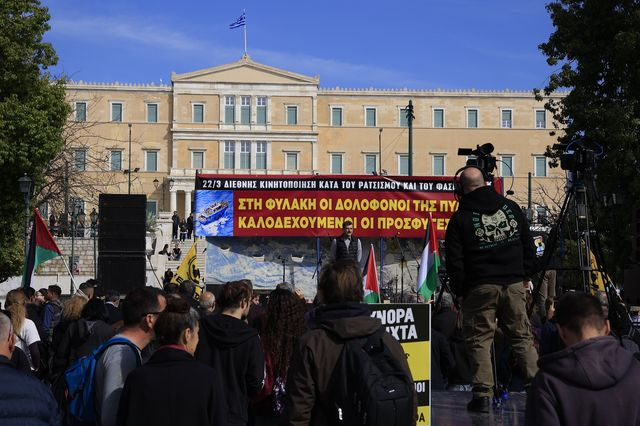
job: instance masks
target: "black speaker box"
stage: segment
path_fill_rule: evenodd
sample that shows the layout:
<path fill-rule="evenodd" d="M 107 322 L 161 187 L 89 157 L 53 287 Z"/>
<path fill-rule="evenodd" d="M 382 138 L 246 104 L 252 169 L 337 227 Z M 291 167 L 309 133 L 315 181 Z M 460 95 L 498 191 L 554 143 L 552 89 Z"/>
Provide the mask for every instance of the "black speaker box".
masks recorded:
<path fill-rule="evenodd" d="M 98 261 L 98 279 L 100 287 L 106 289 L 113 289 L 118 291 L 122 294 L 125 294 L 132 290 L 146 285 L 146 257 L 143 255 L 108 255 L 100 254 Z"/>
<path fill-rule="evenodd" d="M 145 250 L 146 222 L 146 195 L 140 194 L 129 195 L 125 194 L 99 194 L 99 234 L 98 248 L 101 254 L 110 254 L 131 253 L 144 254 Z"/>

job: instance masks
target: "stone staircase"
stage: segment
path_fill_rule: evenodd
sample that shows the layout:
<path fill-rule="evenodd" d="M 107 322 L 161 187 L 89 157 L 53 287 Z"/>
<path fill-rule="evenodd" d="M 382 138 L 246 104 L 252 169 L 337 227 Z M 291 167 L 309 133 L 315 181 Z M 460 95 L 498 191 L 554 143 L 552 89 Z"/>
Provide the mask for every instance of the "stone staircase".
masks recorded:
<path fill-rule="evenodd" d="M 197 251 L 197 256 L 198 268 L 200 272 L 201 277 L 204 277 L 205 273 L 206 261 L 206 256 L 207 254 L 205 250 L 207 246 L 206 239 L 198 240 Z M 182 252 L 181 256 L 179 260 L 170 260 L 166 262 L 166 268 L 170 268 L 174 273 L 177 269 L 182 263 L 186 257 L 192 245 L 192 241 L 187 240 L 183 243 L 179 243 Z M 175 241 L 170 246 L 171 248 L 175 247 Z"/>

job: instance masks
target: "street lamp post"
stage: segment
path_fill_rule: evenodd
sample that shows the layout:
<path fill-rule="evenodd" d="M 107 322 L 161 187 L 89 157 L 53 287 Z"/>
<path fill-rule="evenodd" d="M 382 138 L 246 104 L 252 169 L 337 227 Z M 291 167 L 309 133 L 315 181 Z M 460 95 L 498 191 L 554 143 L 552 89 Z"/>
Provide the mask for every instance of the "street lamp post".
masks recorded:
<path fill-rule="evenodd" d="M 381 139 L 383 130 L 383 128 L 379 128 L 379 170 L 379 175 L 382 175 L 382 163 L 381 165 L 382 157 L 382 143 Z"/>
<path fill-rule="evenodd" d="M 25 257 L 28 253 L 28 242 L 29 238 L 28 234 L 29 220 L 29 214 L 30 196 L 32 188 L 32 179 L 28 177 L 25 172 L 24 176 L 18 179 L 19 183 L 20 192 L 24 193 L 25 207 L 25 227 L 24 236 L 25 240 L 24 244 L 25 248 Z"/>
<path fill-rule="evenodd" d="M 77 221 L 81 206 L 76 199 L 73 199 L 71 215 L 71 234 L 72 238 L 71 249 L 70 269 L 71 277 L 71 284 L 73 287 L 73 279 L 75 272 L 75 242 Z"/>
<path fill-rule="evenodd" d="M 96 244 L 96 229 L 98 222 L 98 213 L 94 207 L 90 214 L 91 226 L 91 232 L 93 240 L 93 252 L 94 274 L 94 278 L 97 278 L 97 267 Z"/>
<path fill-rule="evenodd" d="M 132 129 L 132 124 L 130 123 L 128 124 L 129 132 L 129 140 L 128 165 L 129 163 L 128 170 L 128 193 L 130 196 L 131 192 L 131 143 L 132 139 L 131 135 Z"/>

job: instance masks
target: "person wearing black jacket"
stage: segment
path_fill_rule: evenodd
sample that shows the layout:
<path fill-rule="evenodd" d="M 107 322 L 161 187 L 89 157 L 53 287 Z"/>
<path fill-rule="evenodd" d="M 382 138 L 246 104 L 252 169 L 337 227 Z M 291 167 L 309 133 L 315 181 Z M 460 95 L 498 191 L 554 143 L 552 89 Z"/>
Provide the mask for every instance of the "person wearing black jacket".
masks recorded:
<path fill-rule="evenodd" d="M 446 264 L 453 290 L 463 302 L 463 328 L 469 352 L 473 377 L 473 398 L 467 407 L 470 411 L 489 412 L 492 389 L 494 385 L 490 349 L 496 327 L 496 318 L 513 348 L 516 357 L 528 381 L 533 378 L 537 370 L 536 364 L 537 358 L 526 310 L 526 290 L 530 285 L 530 278 L 537 270 L 535 251 L 528 224 L 519 206 L 496 192 L 492 187 L 486 185 L 483 172 L 475 167 L 467 167 L 460 175 L 460 184 L 464 192 L 457 211 L 451 218 L 446 231 Z"/>
<path fill-rule="evenodd" d="M 246 425 L 249 419 L 248 414 L 248 398 L 258 393 L 263 387 L 265 367 L 264 356 L 258 332 L 244 322 L 249 310 L 252 292 L 251 283 L 247 280 L 229 282 L 222 286 L 217 301 L 222 311 L 220 315 L 214 315 L 201 319 L 200 340 L 196 353 L 196 358 L 218 371 L 220 375 L 219 379 L 225 392 L 224 398 L 227 404 L 227 424 L 235 426 Z"/>
<path fill-rule="evenodd" d="M 226 409 L 224 401 L 224 390 L 219 378 L 220 374 L 210 367 L 196 361 L 193 355 L 199 340 L 199 315 L 186 300 L 179 298 L 169 298 L 165 309 L 159 316 L 153 328 L 160 346 L 143 366 L 131 372 L 127 377 L 120 400 L 116 424 L 123 426 L 149 426 L 178 425 L 209 426 L 226 425 Z"/>

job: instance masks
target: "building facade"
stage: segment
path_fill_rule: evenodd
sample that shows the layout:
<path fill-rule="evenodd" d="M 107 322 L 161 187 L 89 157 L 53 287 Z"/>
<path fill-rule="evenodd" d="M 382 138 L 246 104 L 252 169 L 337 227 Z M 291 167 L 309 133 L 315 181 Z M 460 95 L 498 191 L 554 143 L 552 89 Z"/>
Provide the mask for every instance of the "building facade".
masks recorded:
<path fill-rule="evenodd" d="M 147 194 L 149 213 L 154 215 L 161 211 L 177 211 L 182 218 L 191 211 L 196 170 L 206 173 L 261 174 L 368 174 L 408 175 L 409 170 L 408 125 L 405 110 L 410 100 L 414 106 L 412 169 L 414 175 L 454 175 L 468 158 L 456 155 L 458 148 L 472 148 L 487 143 L 493 143 L 498 164 L 495 174 L 504 177 L 505 190 L 512 189 L 514 198 L 523 206 L 530 202 L 542 214 L 547 210 L 555 210 L 555 202 L 561 198 L 564 178 L 562 170 L 549 168 L 544 154 L 546 147 L 554 143 L 552 116 L 544 109 L 544 101 L 536 101 L 532 92 L 415 90 L 321 88 L 318 77 L 304 76 L 257 63 L 245 55 L 241 60 L 230 64 L 183 74 L 172 74 L 171 86 L 71 82 L 67 86 L 68 98 L 74 109 L 70 125 L 76 129 L 68 143 L 74 172 L 87 182 L 96 182 L 90 188 L 76 187 L 70 195 L 83 203 L 86 211 L 96 205 L 98 192 Z"/>

